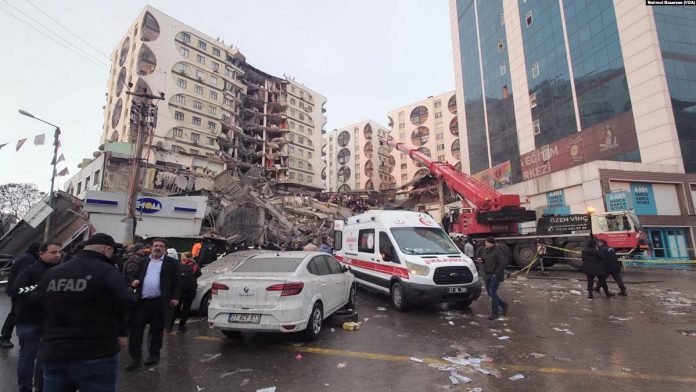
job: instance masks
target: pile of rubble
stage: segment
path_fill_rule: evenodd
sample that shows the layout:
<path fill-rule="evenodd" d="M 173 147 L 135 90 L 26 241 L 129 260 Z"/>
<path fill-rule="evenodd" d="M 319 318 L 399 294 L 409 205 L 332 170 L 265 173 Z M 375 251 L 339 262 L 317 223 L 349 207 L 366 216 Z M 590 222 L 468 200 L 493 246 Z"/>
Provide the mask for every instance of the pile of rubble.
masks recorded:
<path fill-rule="evenodd" d="M 246 173 L 225 171 L 216 177 L 212 189 L 208 193 L 210 211 L 208 227 L 204 229 L 205 234 L 213 234 L 227 239 L 230 244 L 245 242 L 247 245 L 286 244 L 289 249 L 301 247 L 309 241 L 319 241 L 330 237 L 334 220 L 347 218 L 354 214 L 350 209 L 328 202 L 323 202 L 306 195 L 298 195 L 287 192 L 273 190 L 273 183 L 263 176 L 263 170 L 259 167 L 249 169 Z"/>

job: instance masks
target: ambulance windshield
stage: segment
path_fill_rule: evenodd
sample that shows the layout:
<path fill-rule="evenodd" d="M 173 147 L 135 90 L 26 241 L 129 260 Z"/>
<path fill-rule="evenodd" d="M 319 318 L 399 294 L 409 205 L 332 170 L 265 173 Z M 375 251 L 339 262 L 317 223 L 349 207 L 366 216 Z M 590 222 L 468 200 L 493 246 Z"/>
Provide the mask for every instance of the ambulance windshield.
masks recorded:
<path fill-rule="evenodd" d="M 461 253 L 444 231 L 440 228 L 407 227 L 405 228 L 392 228 L 391 232 L 403 253 L 410 255 L 458 254 Z"/>

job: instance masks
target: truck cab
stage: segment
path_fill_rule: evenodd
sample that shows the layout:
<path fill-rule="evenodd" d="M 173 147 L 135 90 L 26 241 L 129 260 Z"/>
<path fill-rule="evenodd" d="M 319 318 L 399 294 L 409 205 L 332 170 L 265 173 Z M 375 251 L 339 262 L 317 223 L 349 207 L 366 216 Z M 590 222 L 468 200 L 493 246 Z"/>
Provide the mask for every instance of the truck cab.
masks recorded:
<path fill-rule="evenodd" d="M 637 251 L 649 249 L 649 247 L 646 234 L 641 225 L 637 216 L 631 211 L 615 211 L 611 212 L 592 213 L 592 232 L 594 236 L 605 241 L 608 245 L 616 250 L 617 254 L 627 256 Z"/>
<path fill-rule="evenodd" d="M 431 216 L 425 213 L 402 210 L 371 210 L 366 213 L 334 222 L 334 238 L 335 256 L 342 263 L 349 265 L 358 283 L 391 296 L 392 304 L 399 310 L 405 310 L 410 304 L 434 302 L 455 302 L 465 308 L 480 297 L 481 285 L 474 262 L 462 253 L 446 233 Z"/>

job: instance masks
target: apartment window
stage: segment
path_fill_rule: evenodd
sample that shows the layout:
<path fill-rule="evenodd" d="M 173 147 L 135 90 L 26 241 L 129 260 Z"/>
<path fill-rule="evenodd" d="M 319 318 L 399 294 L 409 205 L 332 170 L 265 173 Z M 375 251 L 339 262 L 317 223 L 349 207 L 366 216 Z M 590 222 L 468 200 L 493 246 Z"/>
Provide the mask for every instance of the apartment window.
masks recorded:
<path fill-rule="evenodd" d="M 216 145 L 215 144 L 215 139 L 211 138 L 212 137 L 207 137 L 206 141 L 207 145 L 212 146 Z"/>
<path fill-rule="evenodd" d="M 501 38 L 501 40 L 499 40 L 497 46 L 499 54 L 500 52 L 501 54 L 504 50 L 504 42 Z"/>
<path fill-rule="evenodd" d="M 209 98 L 213 100 L 217 100 L 218 98 L 218 93 L 215 91 L 211 90 L 209 93 Z"/>
<path fill-rule="evenodd" d="M 304 102 L 300 102 L 299 106 L 300 108 L 304 108 L 305 107 Z"/>
<path fill-rule="evenodd" d="M 230 98 L 224 97 L 223 102 L 223 104 L 228 106 L 232 106 L 232 100 Z"/>
<path fill-rule="evenodd" d="M 219 48 L 214 47 L 212 50 L 213 54 L 214 55 L 219 57 L 221 54 L 221 52 Z"/>
<path fill-rule="evenodd" d="M 213 106 L 210 106 L 209 109 L 209 114 L 214 115 L 218 114 L 217 113 L 217 107 Z"/>
<path fill-rule="evenodd" d="M 403 170 L 407 169 L 407 165 L 406 163 L 402 163 L 401 165 L 401 169 Z"/>
<path fill-rule="evenodd" d="M 444 163 L 445 161 L 445 155 L 439 155 L 437 159 L 438 159 L 438 162 Z"/>
<path fill-rule="evenodd" d="M 300 113 L 299 116 L 300 120 L 305 120 L 305 117 L 303 113 Z"/>
<path fill-rule="evenodd" d="M 540 121 L 539 119 L 535 119 L 533 122 L 534 135 L 536 135 L 540 134 L 541 130 L 540 129 Z"/>
<path fill-rule="evenodd" d="M 186 80 L 182 79 L 177 79 L 177 87 L 185 89 L 187 85 L 187 84 Z"/>
<path fill-rule="evenodd" d="M 190 136 L 191 142 L 196 143 L 198 143 L 200 139 L 200 135 L 196 133 L 192 132 L 191 132 Z"/>
<path fill-rule="evenodd" d="M 82 182 L 79 182 L 77 185 L 77 191 L 76 195 L 77 195 L 81 194 L 82 184 Z"/>
<path fill-rule="evenodd" d="M 356 182 L 359 182 L 360 180 L 360 173 L 356 172 L 355 177 Z"/>
<path fill-rule="evenodd" d="M 230 116 L 229 116 L 225 114 L 223 114 L 222 117 L 222 121 L 225 123 L 229 123 L 230 119 Z"/>
<path fill-rule="evenodd" d="M 225 72 L 225 76 L 231 78 L 231 79 L 235 79 L 235 75 L 234 71 L 230 70 L 231 69 L 226 69 Z"/>
<path fill-rule="evenodd" d="M 298 139 L 299 144 L 304 144 L 304 138 L 301 136 L 299 136 Z"/>
<path fill-rule="evenodd" d="M 184 119 L 184 114 L 183 112 L 175 111 L 175 119 L 179 121 L 183 121 Z"/>
<path fill-rule="evenodd" d="M 201 124 L 201 118 L 199 117 L 193 116 L 192 120 L 192 124 L 198 126 L 202 125 Z"/>
<path fill-rule="evenodd" d="M 186 103 L 186 97 L 182 95 L 176 95 L 175 97 L 175 101 L 180 104 L 185 105 Z"/>
<path fill-rule="evenodd" d="M 183 130 L 180 128 L 174 128 L 173 133 L 174 137 L 180 138 L 183 137 Z"/>
<path fill-rule="evenodd" d="M 195 75 L 198 80 L 202 80 L 204 77 L 204 72 L 202 70 L 198 70 L 198 68 L 195 72 Z"/>
<path fill-rule="evenodd" d="M 292 179 L 296 178 L 295 177 L 295 173 L 294 172 L 290 172 L 289 174 L 289 178 Z"/>
<path fill-rule="evenodd" d="M 197 55 L 197 62 L 200 64 L 205 64 L 205 57 L 201 55 Z"/>
<path fill-rule="evenodd" d="M 98 185 L 100 173 L 100 170 L 96 170 L 98 171 L 95 171 L 93 181 L 93 185 Z"/>
<path fill-rule="evenodd" d="M 295 127 L 295 122 L 290 121 L 292 122 L 289 123 L 291 129 L 294 129 Z"/>
<path fill-rule="evenodd" d="M 525 16 L 526 24 L 527 26 L 531 26 L 533 22 L 532 10 L 531 12 L 531 10 L 527 12 Z"/>
<path fill-rule="evenodd" d="M 300 156 L 304 156 L 304 150 L 302 149 L 297 149 L 299 150 L 299 154 Z"/>
<path fill-rule="evenodd" d="M 401 130 L 405 129 L 405 123 L 400 123 L 399 126 L 399 130 Z"/>
<path fill-rule="evenodd" d="M 193 105 L 194 109 L 201 110 L 203 109 L 203 106 L 201 101 L 194 101 Z"/>
<path fill-rule="evenodd" d="M 188 70 L 188 65 L 183 63 L 180 63 L 179 66 L 179 71 L 182 73 L 187 74 Z"/>
<path fill-rule="evenodd" d="M 441 107 L 441 100 L 436 100 L 434 103 L 434 108 L 438 108 Z"/>
<path fill-rule="evenodd" d="M 216 123 L 212 121 L 208 121 L 208 122 L 207 126 L 208 130 L 215 131 L 216 129 Z"/>
<path fill-rule="evenodd" d="M 538 77 L 540 72 L 539 68 L 539 64 L 540 63 L 537 62 L 533 63 L 531 69 L 533 78 L 537 78 Z"/>
<path fill-rule="evenodd" d="M 500 64 L 500 75 L 502 76 L 506 74 L 507 70 L 507 66 L 505 62 L 504 62 Z"/>
<path fill-rule="evenodd" d="M 289 148 L 289 152 L 290 154 L 294 154 L 295 153 L 295 149 L 294 146 L 290 146 Z"/>
<path fill-rule="evenodd" d="M 442 133 L 437 133 L 436 136 L 436 140 L 443 140 L 444 138 L 444 134 Z"/>
<path fill-rule="evenodd" d="M 537 100 L 536 93 L 531 93 L 529 97 L 530 101 L 530 106 L 531 108 L 535 108 L 537 105 Z"/>
<path fill-rule="evenodd" d="M 310 151 L 307 152 L 307 157 L 310 158 L 312 158 L 312 152 Z"/>
<path fill-rule="evenodd" d="M 196 85 L 194 89 L 195 93 L 201 95 L 203 94 L 203 87 L 199 85 Z"/>
<path fill-rule="evenodd" d="M 184 150 L 181 146 L 175 145 L 172 146 L 172 151 L 176 153 L 180 153 L 184 152 Z"/>
<path fill-rule="evenodd" d="M 502 93 L 503 99 L 508 98 L 510 94 L 509 93 L 509 89 L 507 85 L 504 85 L 502 88 Z"/>
<path fill-rule="evenodd" d="M 445 149 L 445 145 L 443 144 L 438 144 L 437 146 L 437 150 L 440 151 L 444 150 Z"/>
<path fill-rule="evenodd" d="M 302 131 L 304 131 L 305 128 L 303 124 L 300 124 L 299 126 L 299 130 Z"/>
<path fill-rule="evenodd" d="M 294 137 L 295 135 L 291 133 L 288 134 L 288 139 L 290 142 L 294 142 L 295 137 L 294 139 Z"/>
<path fill-rule="evenodd" d="M 298 161 L 298 167 L 302 169 L 304 168 L 304 162 L 302 161 Z"/>
<path fill-rule="evenodd" d="M 189 50 L 187 48 L 181 47 L 180 50 L 180 54 L 184 57 L 189 57 Z"/>
<path fill-rule="evenodd" d="M 311 182 L 313 181 L 313 177 L 309 175 L 307 177 L 307 182 Z"/>
<path fill-rule="evenodd" d="M 435 118 L 441 118 L 442 116 L 442 112 L 435 112 Z"/>
<path fill-rule="evenodd" d="M 302 173 L 298 173 L 298 180 L 300 181 L 304 181 L 304 175 Z"/>
<path fill-rule="evenodd" d="M 181 34 L 181 38 L 183 42 L 190 43 L 191 39 L 191 37 L 189 33 L 184 32 Z"/>
<path fill-rule="evenodd" d="M 218 84 L 218 78 L 215 76 L 211 76 L 210 79 L 210 83 L 215 86 L 219 85 Z"/>
<path fill-rule="evenodd" d="M 219 70 L 220 64 L 215 62 L 212 62 L 212 67 L 213 71 L 218 72 L 219 72 Z"/>
<path fill-rule="evenodd" d="M 291 104 L 294 105 L 296 104 L 296 102 L 295 98 L 291 98 L 290 101 Z"/>
<path fill-rule="evenodd" d="M 206 50 L 207 46 L 206 42 L 205 42 L 201 40 L 200 41 L 199 39 L 198 44 L 199 49 Z"/>
<path fill-rule="evenodd" d="M 198 150 L 194 149 L 190 149 L 190 154 L 193 155 L 200 155 Z"/>
<path fill-rule="evenodd" d="M 402 174 L 401 177 L 402 182 L 407 180 L 407 174 Z"/>

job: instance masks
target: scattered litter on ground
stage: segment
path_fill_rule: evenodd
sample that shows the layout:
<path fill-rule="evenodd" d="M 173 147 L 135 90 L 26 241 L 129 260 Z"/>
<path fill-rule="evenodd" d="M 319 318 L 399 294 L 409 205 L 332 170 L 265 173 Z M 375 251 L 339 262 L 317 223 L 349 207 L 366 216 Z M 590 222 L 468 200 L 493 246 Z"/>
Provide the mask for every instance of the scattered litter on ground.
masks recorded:
<path fill-rule="evenodd" d="M 451 370 L 450 373 L 450 381 L 453 378 L 459 381 L 465 383 L 469 383 L 473 381 L 469 378 L 465 376 L 458 374 L 456 370 Z M 453 384 L 457 384 L 455 383 L 453 382 Z"/>
<path fill-rule="evenodd" d="M 596 367 L 590 367 L 591 371 L 597 371 L 600 370 Z"/>
<path fill-rule="evenodd" d="M 624 318 L 615 316 L 611 315 L 613 316 L 609 316 L 609 318 L 614 320 L 621 321 L 627 321 L 632 319 L 632 317 L 630 317 Z"/>
<path fill-rule="evenodd" d="M 337 367 L 337 368 L 342 369 L 340 368 L 344 368 L 348 365 L 347 364 L 346 362 L 342 362 L 338 364 Z"/>
<path fill-rule="evenodd" d="M 364 322 L 370 321 L 369 320 L 369 318 L 364 318 Z"/>
<path fill-rule="evenodd" d="M 384 307 L 378 307 L 377 310 L 380 311 L 385 311 L 388 309 Z"/>
<path fill-rule="evenodd" d="M 205 390 L 205 387 L 201 387 L 197 385 L 196 388 L 197 388 L 197 392 L 199 392 Z"/>
<path fill-rule="evenodd" d="M 684 336 L 696 337 L 696 331 L 680 330 L 679 332 Z"/>
<path fill-rule="evenodd" d="M 522 374 L 516 374 L 508 378 L 511 381 L 515 381 L 520 380 L 525 378 L 526 377 Z"/>
<path fill-rule="evenodd" d="M 566 328 L 563 328 L 553 327 L 554 330 L 559 332 L 563 332 L 569 335 L 576 335 L 573 332 Z"/>
<path fill-rule="evenodd" d="M 498 340 L 508 340 L 511 338 L 508 336 L 502 336 L 498 337 Z"/>
<path fill-rule="evenodd" d="M 518 300 L 514 300 L 513 303 L 519 304 L 522 303 L 522 302 Z"/>
<path fill-rule="evenodd" d="M 546 355 L 541 353 L 537 353 L 533 352 L 534 353 L 530 353 L 531 356 L 537 359 L 540 358 L 545 357 Z"/>
<path fill-rule="evenodd" d="M 359 330 L 360 326 L 360 323 L 352 322 L 344 322 L 342 326 L 344 330 L 351 331 L 355 331 Z"/>
<path fill-rule="evenodd" d="M 244 372 L 250 372 L 254 370 L 252 369 L 244 368 L 246 369 L 239 369 L 231 372 L 227 372 L 222 374 L 218 377 L 223 378 L 239 373 Z"/>
<path fill-rule="evenodd" d="M 206 354 L 204 355 L 208 358 L 202 359 L 199 361 L 202 363 L 209 362 L 222 356 L 221 352 L 216 354 Z"/>
<path fill-rule="evenodd" d="M 479 323 L 475 321 L 472 321 L 468 323 L 471 325 L 480 325 Z"/>
<path fill-rule="evenodd" d="M 576 290 L 570 290 L 570 292 L 569 290 L 570 294 L 576 295 L 580 296 L 578 295 L 582 295 L 582 293 L 580 291 Z"/>
<path fill-rule="evenodd" d="M 454 326 L 455 325 L 453 321 L 449 321 L 448 324 L 452 326 Z"/>
<path fill-rule="evenodd" d="M 526 281 L 529 279 L 525 277 L 517 277 L 516 280 L 519 281 Z"/>
<path fill-rule="evenodd" d="M 330 330 L 331 333 L 334 333 L 335 331 L 334 327 L 333 329 L 332 327 Z"/>
<path fill-rule="evenodd" d="M 274 392 L 276 391 L 276 387 L 274 386 L 270 387 L 268 387 L 260 389 L 257 389 L 256 392 Z"/>
<path fill-rule="evenodd" d="M 459 380 L 455 377 L 451 375 L 450 374 L 449 378 L 452 384 L 456 385 L 459 384 Z"/>
<path fill-rule="evenodd" d="M 630 373 L 632 370 L 629 368 L 626 367 L 622 368 L 622 371 Z"/>
<path fill-rule="evenodd" d="M 243 379 L 241 383 L 240 382 L 240 387 L 243 387 L 247 385 L 248 383 L 249 385 L 250 379 Z"/>
<path fill-rule="evenodd" d="M 410 357 L 409 359 L 414 362 L 422 363 L 424 362 L 423 360 L 416 357 Z"/>
<path fill-rule="evenodd" d="M 299 353 L 297 353 L 295 357 L 295 359 L 300 360 L 304 359 L 303 358 L 303 356 Z"/>
<path fill-rule="evenodd" d="M 468 389 L 467 392 L 482 392 L 483 390 L 483 389 L 479 387 L 475 387 L 475 388 Z"/>

